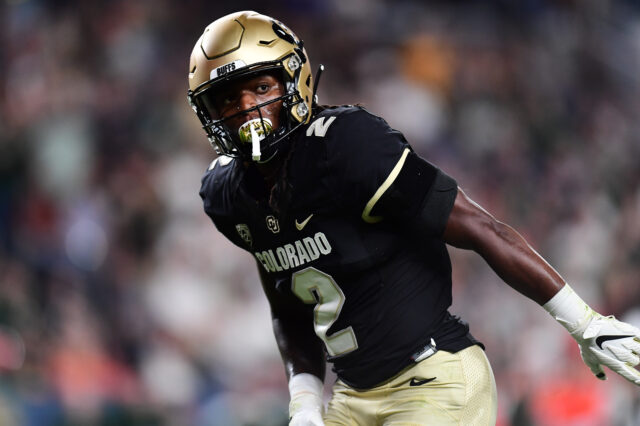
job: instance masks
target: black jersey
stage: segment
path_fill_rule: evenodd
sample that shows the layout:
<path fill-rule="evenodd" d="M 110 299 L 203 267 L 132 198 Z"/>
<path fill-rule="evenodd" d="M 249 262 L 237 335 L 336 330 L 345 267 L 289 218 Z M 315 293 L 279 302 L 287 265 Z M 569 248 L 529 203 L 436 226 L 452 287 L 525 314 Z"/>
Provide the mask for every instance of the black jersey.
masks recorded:
<path fill-rule="evenodd" d="M 456 183 L 438 169 L 417 156 L 400 133 L 390 128 L 384 120 L 359 107 L 348 106 L 325 109 L 293 138 L 290 157 L 286 164 L 286 185 L 279 195 L 278 209 L 274 209 L 251 190 L 251 175 L 239 160 L 220 156 L 203 176 L 201 194 L 205 210 L 219 230 L 236 245 L 251 253 L 274 280 L 278 291 L 294 293 L 300 301 L 314 308 L 315 333 L 324 341 L 328 359 L 340 379 L 356 388 L 369 388 L 390 378 L 413 362 L 410 358 L 433 339 L 439 349 L 455 352 L 477 342 L 469 334 L 468 325 L 447 312 L 451 302 L 451 266 L 447 250 L 441 236 L 455 198 L 455 190 L 442 197 L 436 182 Z"/>

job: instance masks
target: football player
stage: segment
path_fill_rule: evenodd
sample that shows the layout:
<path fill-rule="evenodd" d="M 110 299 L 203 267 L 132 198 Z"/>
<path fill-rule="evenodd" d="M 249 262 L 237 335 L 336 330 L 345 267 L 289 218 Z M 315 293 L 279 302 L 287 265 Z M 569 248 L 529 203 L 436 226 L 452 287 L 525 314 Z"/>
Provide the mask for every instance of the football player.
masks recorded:
<path fill-rule="evenodd" d="M 318 106 L 310 60 L 301 40 L 280 21 L 248 10 L 225 16 L 208 25 L 192 51 L 189 68 L 189 100 L 218 156 L 203 176 L 200 194 L 206 211 L 219 231 L 235 244 L 253 255 L 271 308 L 273 328 L 289 381 L 291 425 L 448 424 L 495 425 L 497 406 L 495 381 L 482 344 L 471 335 L 467 324 L 447 311 L 451 304 L 451 265 L 445 244 L 476 251 L 507 284 L 544 307 L 577 340 L 585 363 L 599 379 L 604 379 L 603 365 L 639 386 L 640 329 L 593 311 L 548 263 L 539 256 L 513 228 L 501 222 L 469 198 L 447 174 L 416 154 L 400 132 L 359 106 Z M 331 363 L 338 378 L 325 413 L 322 399 L 325 360 Z"/>

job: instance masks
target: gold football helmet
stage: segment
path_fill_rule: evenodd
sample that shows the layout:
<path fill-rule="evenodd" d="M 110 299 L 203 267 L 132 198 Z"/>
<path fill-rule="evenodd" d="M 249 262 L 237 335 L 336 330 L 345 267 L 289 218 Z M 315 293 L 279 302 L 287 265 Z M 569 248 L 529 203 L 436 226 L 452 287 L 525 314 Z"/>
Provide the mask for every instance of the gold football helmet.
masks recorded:
<path fill-rule="evenodd" d="M 259 148 L 264 157 L 276 152 L 276 144 L 284 140 L 295 130 L 311 120 L 314 95 L 310 63 L 302 42 L 293 32 L 280 22 L 270 17 L 251 11 L 241 11 L 219 18 L 206 27 L 203 34 L 197 41 L 190 58 L 188 100 L 202 123 L 209 140 L 218 154 L 251 159 L 251 145 L 247 139 L 231 133 L 224 122 L 232 117 L 221 118 L 213 109 L 212 97 L 226 84 L 235 80 L 266 72 L 275 72 L 282 79 L 285 89 L 285 95 L 237 113 L 234 117 L 257 109 L 261 116 L 256 129 L 260 135 Z M 262 120 L 261 107 L 281 100 L 283 105 L 279 129 L 272 129 Z"/>

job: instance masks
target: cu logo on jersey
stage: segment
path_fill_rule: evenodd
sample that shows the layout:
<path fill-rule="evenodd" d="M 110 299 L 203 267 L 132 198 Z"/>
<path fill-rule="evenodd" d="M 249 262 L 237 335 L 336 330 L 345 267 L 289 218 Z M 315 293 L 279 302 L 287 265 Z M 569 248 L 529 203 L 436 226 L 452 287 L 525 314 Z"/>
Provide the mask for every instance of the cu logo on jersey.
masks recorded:
<path fill-rule="evenodd" d="M 266 224 L 268 229 L 275 234 L 275 233 L 279 233 L 280 229 L 278 220 L 272 215 L 270 215 L 266 217 Z"/>

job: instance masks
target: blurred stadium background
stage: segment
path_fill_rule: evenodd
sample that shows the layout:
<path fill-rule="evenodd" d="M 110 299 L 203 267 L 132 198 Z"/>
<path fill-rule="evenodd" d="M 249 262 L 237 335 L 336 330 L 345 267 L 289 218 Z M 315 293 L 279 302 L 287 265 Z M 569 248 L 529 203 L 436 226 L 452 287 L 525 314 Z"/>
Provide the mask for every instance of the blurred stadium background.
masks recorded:
<path fill-rule="evenodd" d="M 286 425 L 286 383 L 252 258 L 221 238 L 203 212 L 198 195 L 200 177 L 214 155 L 186 101 L 188 59 L 193 45 L 209 21 L 234 10 L 252 9 L 280 18 L 304 39 L 314 67 L 323 62 L 327 68 L 319 88 L 322 103 L 362 103 L 406 134 L 417 150 L 452 175 L 473 198 L 522 232 L 593 307 L 640 325 L 640 8 L 635 1 L 591 0 L 462 1 L 306 0 L 261 1 L 147 0 L 2 0 L 0 56 L 0 425 Z M 639 390 L 611 374 L 606 382 L 594 380 L 569 336 L 541 309 L 500 282 L 476 255 L 452 249 L 455 276 L 453 312 L 470 321 L 472 333 L 486 344 L 499 386 L 499 425 L 640 425 Z"/>

